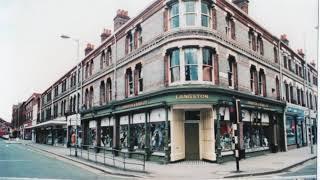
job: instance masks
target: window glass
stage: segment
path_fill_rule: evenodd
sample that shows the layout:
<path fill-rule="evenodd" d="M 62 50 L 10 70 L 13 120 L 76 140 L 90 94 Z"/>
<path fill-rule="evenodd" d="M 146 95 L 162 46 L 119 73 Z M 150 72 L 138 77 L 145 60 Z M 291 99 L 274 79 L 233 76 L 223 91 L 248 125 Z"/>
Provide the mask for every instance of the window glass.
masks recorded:
<path fill-rule="evenodd" d="M 206 81 L 212 81 L 212 50 L 208 49 L 209 48 L 204 48 L 203 51 L 203 55 L 202 53 L 203 59 L 203 80 Z"/>
<path fill-rule="evenodd" d="M 170 60 L 170 64 L 171 78 L 171 82 L 179 81 L 180 79 L 180 53 L 179 49 L 178 49 L 171 51 Z"/>
<path fill-rule="evenodd" d="M 193 1 L 188 1 L 186 2 L 185 3 L 186 20 L 186 24 L 187 26 L 191 26 L 195 25 L 196 17 L 195 6 L 195 2 Z"/>
<path fill-rule="evenodd" d="M 171 15 L 170 19 L 171 23 L 171 28 L 175 28 L 179 27 L 179 5 L 177 2 L 175 5 L 174 3 L 171 7 L 170 15 Z"/>
<path fill-rule="evenodd" d="M 210 11 L 208 6 L 209 5 L 205 3 L 201 3 L 201 25 L 205 27 L 209 27 L 210 17 Z"/>
<path fill-rule="evenodd" d="M 185 56 L 185 80 L 187 81 L 198 80 L 198 68 L 197 53 L 197 49 L 193 48 L 188 48 L 187 50 L 186 48 L 184 52 Z"/>
<path fill-rule="evenodd" d="M 165 123 L 164 121 L 162 122 L 151 122 L 150 125 L 150 135 L 151 139 L 150 140 L 150 148 L 151 146 L 152 151 L 157 152 L 162 152 L 164 151 L 165 143 Z"/>

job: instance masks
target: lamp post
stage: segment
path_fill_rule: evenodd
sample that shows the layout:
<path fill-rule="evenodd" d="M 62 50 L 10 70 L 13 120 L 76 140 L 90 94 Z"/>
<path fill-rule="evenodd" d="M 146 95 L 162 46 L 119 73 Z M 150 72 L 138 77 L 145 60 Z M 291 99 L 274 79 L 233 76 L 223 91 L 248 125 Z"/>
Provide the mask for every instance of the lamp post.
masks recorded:
<path fill-rule="evenodd" d="M 70 39 L 74 41 L 75 43 L 76 41 L 77 47 L 77 58 L 76 60 L 78 64 L 77 66 L 78 66 L 77 70 L 79 74 L 80 71 L 79 71 L 81 67 L 81 62 L 79 62 L 80 60 L 80 40 L 66 35 L 61 35 L 60 37 L 63 39 Z M 78 116 L 76 116 L 75 128 L 76 134 L 76 142 L 75 151 L 75 155 L 77 158 L 77 154 L 78 138 Z M 79 76 L 77 83 L 77 92 L 82 93 L 80 90 L 82 85 L 82 74 L 81 77 L 78 73 L 78 78 Z M 78 102 L 79 105 L 83 103 Z M 70 121 L 70 126 L 71 124 L 71 119 Z M 82 98 L 80 98 L 81 99 L 82 101 Z M 81 97 L 81 95 L 79 96 Z M 79 109 L 78 107 L 77 109 Z M 79 102 L 79 99 L 78 100 Z M 79 112 L 78 113 L 79 115 Z"/>

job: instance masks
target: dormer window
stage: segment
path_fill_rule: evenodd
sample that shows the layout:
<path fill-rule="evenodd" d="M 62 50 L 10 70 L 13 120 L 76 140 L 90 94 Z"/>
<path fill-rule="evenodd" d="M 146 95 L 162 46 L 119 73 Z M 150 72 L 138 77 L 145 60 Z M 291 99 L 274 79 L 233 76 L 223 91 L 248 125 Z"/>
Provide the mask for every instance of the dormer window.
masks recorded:
<path fill-rule="evenodd" d="M 173 28 L 178 28 L 180 24 L 179 17 L 179 3 L 176 3 L 171 5 L 170 14 L 170 26 L 173 30 Z"/>

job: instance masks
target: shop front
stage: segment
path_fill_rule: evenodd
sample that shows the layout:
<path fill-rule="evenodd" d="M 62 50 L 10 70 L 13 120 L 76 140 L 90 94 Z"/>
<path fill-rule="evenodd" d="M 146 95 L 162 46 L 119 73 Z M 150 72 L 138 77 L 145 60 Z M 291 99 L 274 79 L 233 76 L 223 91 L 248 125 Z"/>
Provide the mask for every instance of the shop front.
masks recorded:
<path fill-rule="evenodd" d="M 288 149 L 297 148 L 304 146 L 307 144 L 307 131 L 305 118 L 304 111 L 303 109 L 299 109 L 295 107 L 288 107 L 286 113 L 286 127 L 287 143 Z"/>
<path fill-rule="evenodd" d="M 35 135 L 36 140 L 35 138 L 36 143 L 51 145 L 58 146 L 66 146 L 67 142 L 67 125 L 66 121 L 48 121 L 32 126 L 31 128 Z"/>
<path fill-rule="evenodd" d="M 82 113 L 83 138 L 87 139 L 84 144 L 100 145 L 105 147 L 118 149 L 122 151 L 139 152 L 147 153 L 150 160 L 157 160 L 162 159 L 170 162 L 174 162 L 184 160 L 205 160 L 214 162 L 227 156 L 233 155 L 233 150 L 232 139 L 234 131 L 232 124 L 233 120 L 230 114 L 230 109 L 234 101 L 233 96 L 241 100 L 242 125 L 242 139 L 245 153 L 251 153 L 259 151 L 269 151 L 276 152 L 283 149 L 285 145 L 282 120 L 285 104 L 279 102 L 245 94 L 240 94 L 230 90 L 209 88 L 185 88 L 172 89 L 162 93 L 133 98 L 129 101 L 123 101 L 107 106 L 94 109 Z"/>

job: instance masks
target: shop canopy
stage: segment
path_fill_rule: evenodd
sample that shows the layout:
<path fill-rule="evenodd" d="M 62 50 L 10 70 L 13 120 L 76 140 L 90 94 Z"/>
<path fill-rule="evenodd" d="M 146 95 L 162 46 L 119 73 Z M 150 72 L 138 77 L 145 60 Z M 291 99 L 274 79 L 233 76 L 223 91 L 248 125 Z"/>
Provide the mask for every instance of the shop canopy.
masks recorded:
<path fill-rule="evenodd" d="M 67 125 L 67 122 L 66 121 L 52 120 L 50 121 L 45 122 L 32 126 L 25 128 L 27 129 L 34 128 L 45 127 L 57 125 Z"/>

